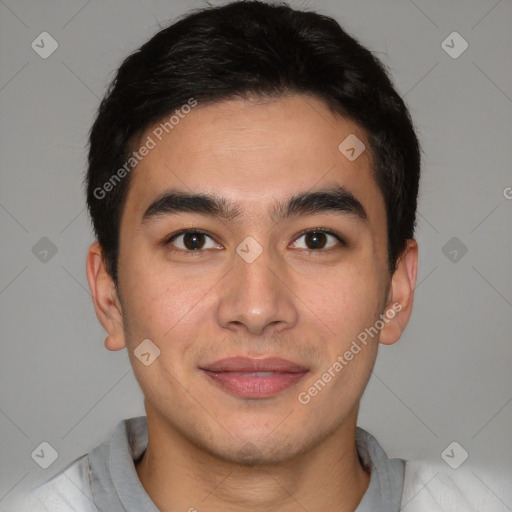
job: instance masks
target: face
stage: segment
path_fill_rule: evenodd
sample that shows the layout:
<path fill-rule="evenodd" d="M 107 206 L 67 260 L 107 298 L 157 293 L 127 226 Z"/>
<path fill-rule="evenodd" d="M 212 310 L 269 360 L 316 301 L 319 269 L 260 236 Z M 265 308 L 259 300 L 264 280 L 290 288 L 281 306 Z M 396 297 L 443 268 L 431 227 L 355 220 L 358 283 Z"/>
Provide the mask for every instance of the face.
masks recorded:
<path fill-rule="evenodd" d="M 113 351 L 127 346 L 134 372 L 144 394 L 147 414 L 195 445 L 226 460 L 284 461 L 318 444 L 330 434 L 355 421 L 359 400 L 371 374 L 379 342 L 396 342 L 405 325 L 412 302 L 411 291 L 415 278 L 415 262 L 402 262 L 392 281 L 387 270 L 387 232 L 384 200 L 371 173 L 372 159 L 364 131 L 352 122 L 332 114 L 320 100 L 300 94 L 267 102 L 236 99 L 194 109 L 158 141 L 152 125 L 140 139 L 143 144 L 150 135 L 157 143 L 134 169 L 120 227 L 119 300 L 102 266 L 88 262 L 88 275 L 98 315 L 109 335 L 105 345 Z M 348 135 L 354 135 L 367 147 L 354 161 L 338 148 Z M 133 353 L 144 339 L 161 352 L 148 366 Z"/>

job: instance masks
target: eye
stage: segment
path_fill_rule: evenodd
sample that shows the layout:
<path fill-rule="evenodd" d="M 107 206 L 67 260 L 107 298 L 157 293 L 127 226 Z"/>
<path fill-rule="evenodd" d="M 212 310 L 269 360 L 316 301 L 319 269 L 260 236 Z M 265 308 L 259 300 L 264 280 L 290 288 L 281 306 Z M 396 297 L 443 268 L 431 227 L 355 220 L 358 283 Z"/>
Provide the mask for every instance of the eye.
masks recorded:
<path fill-rule="evenodd" d="M 323 249 L 329 249 L 338 245 L 346 245 L 344 241 L 337 233 L 321 228 L 316 228 L 302 233 L 298 238 L 297 237 L 292 245 L 296 248 L 312 251 L 317 251 Z M 303 242 L 299 242 L 297 242 L 303 238 Z"/>
<path fill-rule="evenodd" d="M 163 243 L 166 245 L 171 245 L 180 250 L 189 252 L 194 251 L 198 251 L 202 249 L 218 249 L 220 246 L 208 235 L 206 233 L 199 230 L 185 230 L 171 236 L 168 240 Z"/>

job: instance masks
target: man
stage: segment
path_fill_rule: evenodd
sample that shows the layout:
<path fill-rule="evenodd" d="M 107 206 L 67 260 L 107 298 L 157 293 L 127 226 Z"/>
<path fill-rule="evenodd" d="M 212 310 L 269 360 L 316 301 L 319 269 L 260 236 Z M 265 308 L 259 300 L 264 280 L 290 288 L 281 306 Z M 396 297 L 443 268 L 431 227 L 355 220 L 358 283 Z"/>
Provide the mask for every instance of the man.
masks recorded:
<path fill-rule="evenodd" d="M 97 316 L 107 333 L 105 347 L 113 351 L 127 348 L 134 373 L 144 393 L 146 416 L 120 422 L 111 440 L 81 457 L 26 497 L 26 510 L 97 511 L 335 511 L 460 510 L 459 492 L 451 479 L 421 465 L 387 457 L 374 436 L 356 426 L 360 399 L 371 375 L 379 343 L 392 344 L 399 340 L 412 312 L 419 252 L 414 233 L 421 153 L 407 109 L 378 60 L 343 31 L 332 18 L 250 0 L 196 11 L 160 32 L 124 61 L 101 106 L 91 131 L 86 198 L 97 238 L 87 256 L 87 276 Z"/>

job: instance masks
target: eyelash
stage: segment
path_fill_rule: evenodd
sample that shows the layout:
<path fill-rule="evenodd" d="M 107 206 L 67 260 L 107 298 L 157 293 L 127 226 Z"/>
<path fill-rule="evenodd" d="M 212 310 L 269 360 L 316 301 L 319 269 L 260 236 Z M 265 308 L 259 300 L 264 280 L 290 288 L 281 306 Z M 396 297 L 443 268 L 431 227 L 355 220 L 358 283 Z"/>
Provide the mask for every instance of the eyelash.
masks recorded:
<path fill-rule="evenodd" d="M 337 239 L 341 246 L 347 246 L 345 239 L 341 235 L 336 232 L 326 228 L 318 227 L 320 228 L 310 228 L 303 231 L 298 234 L 294 240 L 295 242 L 304 235 L 312 233 L 322 233 L 333 236 L 336 240 Z M 311 253 L 315 252 L 315 253 L 328 251 L 334 248 L 329 248 L 327 249 L 318 249 L 314 250 L 310 249 L 302 249 Z"/>
<path fill-rule="evenodd" d="M 322 233 L 333 236 L 339 243 L 339 245 L 346 248 L 347 244 L 344 238 L 336 232 L 329 229 L 319 227 L 321 228 L 310 228 L 299 233 L 296 237 L 293 242 L 294 243 L 303 236 L 312 233 Z M 204 235 L 214 240 L 212 236 L 207 232 L 203 230 L 195 228 L 190 228 L 188 229 L 182 230 L 167 237 L 162 243 L 164 246 L 168 246 L 177 238 L 182 235 L 189 233 Z M 185 253 L 189 255 L 199 255 L 205 251 L 203 249 L 193 250 L 175 249 L 171 249 L 171 252 L 180 253 Z M 326 249 L 301 249 L 302 251 L 306 251 L 310 256 L 313 253 L 320 253 L 337 249 L 335 247 L 331 247 Z"/>

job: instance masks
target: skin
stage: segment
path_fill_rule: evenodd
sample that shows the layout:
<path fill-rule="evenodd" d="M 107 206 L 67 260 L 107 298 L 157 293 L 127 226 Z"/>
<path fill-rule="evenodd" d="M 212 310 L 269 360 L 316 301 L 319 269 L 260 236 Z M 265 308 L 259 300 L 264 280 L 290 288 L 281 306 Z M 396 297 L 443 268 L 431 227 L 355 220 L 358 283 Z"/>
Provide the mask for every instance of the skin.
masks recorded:
<path fill-rule="evenodd" d="M 412 311 L 418 260 L 417 242 L 410 239 L 393 276 L 387 271 L 387 232 L 384 200 L 371 173 L 372 159 L 364 131 L 356 124 L 330 112 L 322 100 L 297 94 L 271 101 L 234 99 L 194 109 L 139 163 L 133 174 L 121 223 L 118 291 L 103 265 L 101 247 L 96 241 L 90 247 L 87 259 L 87 274 L 97 315 L 108 335 L 104 345 L 111 351 L 127 348 L 135 375 L 144 394 L 149 433 L 148 449 L 135 467 L 142 484 L 159 509 L 165 512 L 195 508 L 201 511 L 242 510 L 291 512 L 299 510 L 354 511 L 371 480 L 358 458 L 354 436 L 360 399 L 371 375 L 379 344 L 393 344 L 400 338 Z M 233 396 L 209 381 L 198 366 L 234 355 L 261 357 L 279 356 L 306 366 L 310 371 L 300 383 L 269 399 L 245 399 Z M 333 212 L 293 217 L 277 222 L 269 214 L 270 208 L 294 194 L 336 185 L 345 186 L 362 203 L 368 215 L 367 223 Z M 242 216 L 230 220 L 189 213 L 163 215 L 147 224 L 141 224 L 142 214 L 159 194 L 170 187 L 187 192 L 214 193 L 238 204 Z M 297 401 L 298 392 L 308 390 L 349 347 L 360 332 L 373 324 L 396 303 L 402 308 L 306 406 Z M 211 234 L 202 252 L 184 253 L 183 237 L 164 247 L 160 241 L 183 228 L 199 228 Z M 308 252 L 302 230 L 325 227 L 347 238 L 347 247 L 329 236 L 323 241 L 331 247 Z M 349 134 L 355 134 L 368 148 L 355 160 L 350 162 L 337 148 Z M 133 350 L 147 337 L 160 348 L 160 356 L 147 367 L 134 356 Z M 250 235 L 264 250 L 254 262 L 248 264 L 235 252 L 238 245 Z M 150 128 L 140 138 L 144 140 L 154 127 Z"/>

